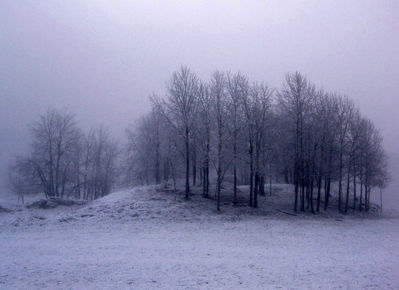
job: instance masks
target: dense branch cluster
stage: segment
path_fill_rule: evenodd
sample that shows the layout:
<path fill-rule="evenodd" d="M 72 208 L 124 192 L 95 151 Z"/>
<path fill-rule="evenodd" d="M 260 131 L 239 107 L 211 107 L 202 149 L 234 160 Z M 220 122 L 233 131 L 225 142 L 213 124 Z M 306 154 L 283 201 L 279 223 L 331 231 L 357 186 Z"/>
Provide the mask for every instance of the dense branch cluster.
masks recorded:
<path fill-rule="evenodd" d="M 294 210 L 318 212 L 322 204 L 328 209 L 331 196 L 337 196 L 339 210 L 347 212 L 348 208 L 369 210 L 371 188 L 383 187 L 387 181 L 386 157 L 382 147 L 382 137 L 371 121 L 361 115 L 358 108 L 345 96 L 324 91 L 314 85 L 299 73 L 288 74 L 281 89 L 275 91 L 262 83 L 250 83 L 247 77 L 239 73 L 215 72 L 208 82 L 201 81 L 189 68 L 183 67 L 171 76 L 165 97 L 152 96 L 152 111 L 139 120 L 135 126 L 128 129 L 128 141 L 125 171 L 128 183 L 135 184 L 168 183 L 179 178 L 185 178 L 185 197 L 189 198 L 190 184 L 202 187 L 203 196 L 208 198 L 210 190 L 210 179 L 214 178 L 217 209 L 220 210 L 222 185 L 227 179 L 233 183 L 233 201 L 237 202 L 237 185 L 249 183 L 249 206 L 258 206 L 258 195 L 264 195 L 266 177 L 294 185 Z"/>

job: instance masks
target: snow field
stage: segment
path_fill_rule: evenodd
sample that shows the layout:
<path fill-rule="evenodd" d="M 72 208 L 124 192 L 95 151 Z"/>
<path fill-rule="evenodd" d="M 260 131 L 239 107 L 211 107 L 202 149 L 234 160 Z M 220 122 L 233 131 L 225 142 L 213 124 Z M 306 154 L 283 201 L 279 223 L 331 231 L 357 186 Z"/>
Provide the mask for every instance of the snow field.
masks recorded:
<path fill-rule="evenodd" d="M 9 213 L 0 213 L 0 289 L 192 289 L 399 289 L 399 219 L 390 217 L 369 218 L 347 217 L 338 220 L 330 217 L 292 216 L 279 213 L 268 214 L 248 213 L 246 208 L 242 207 L 240 216 L 225 204 L 223 214 L 218 214 L 209 205 L 214 203 L 203 198 L 186 202 L 169 194 L 156 191 L 153 186 L 115 193 L 86 205 L 70 208 L 64 207 L 48 210 L 23 209 Z"/>

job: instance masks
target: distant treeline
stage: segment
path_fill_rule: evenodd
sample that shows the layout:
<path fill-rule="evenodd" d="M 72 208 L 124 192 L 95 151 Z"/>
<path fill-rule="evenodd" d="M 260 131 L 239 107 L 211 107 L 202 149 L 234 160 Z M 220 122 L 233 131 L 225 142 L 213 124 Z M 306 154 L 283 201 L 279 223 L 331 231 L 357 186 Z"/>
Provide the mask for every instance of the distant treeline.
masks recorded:
<path fill-rule="evenodd" d="M 190 186 L 201 186 L 204 198 L 210 196 L 210 177 L 215 176 L 216 207 L 220 211 L 222 183 L 228 179 L 233 183 L 233 203 L 237 203 L 237 185 L 249 184 L 249 206 L 258 207 L 258 195 L 265 195 L 265 184 L 267 179 L 294 184 L 293 206 L 295 210 L 318 212 L 322 206 L 326 210 L 329 206 L 330 196 L 336 195 L 338 199 L 338 210 L 347 212 L 348 208 L 369 210 L 371 188 L 385 186 L 388 179 L 386 156 L 382 147 L 382 137 L 371 121 L 361 115 L 358 108 L 347 97 L 318 88 L 299 73 L 288 74 L 281 89 L 272 89 L 263 83 L 251 83 L 244 74 L 216 71 L 207 82 L 201 80 L 186 66 L 172 74 L 164 96 L 151 96 L 152 110 L 127 129 L 128 141 L 123 151 L 111 140 L 109 132 L 101 127 L 85 133 L 78 127 L 72 114 L 51 109 L 30 126 L 32 139 L 30 154 L 15 159 L 9 167 L 9 182 L 11 187 L 20 197 L 29 192 L 44 192 L 47 197 L 67 197 L 94 199 L 108 194 L 115 184 L 133 185 L 142 184 L 171 184 L 176 188 L 176 179 L 185 179 L 185 197 L 190 198 Z M 332 190 L 333 182 L 337 188 L 336 192 Z"/>
<path fill-rule="evenodd" d="M 25 194 L 43 192 L 47 198 L 52 197 L 71 197 L 81 199 L 94 199 L 108 194 L 115 181 L 118 165 L 117 159 L 119 152 L 117 144 L 111 140 L 110 135 L 102 126 L 85 133 L 77 126 L 74 115 L 66 111 L 49 110 L 30 126 L 32 141 L 30 147 L 30 153 L 26 156 L 16 157 L 9 166 L 8 177 L 10 187 L 18 196 L 18 200 L 23 200 Z"/>

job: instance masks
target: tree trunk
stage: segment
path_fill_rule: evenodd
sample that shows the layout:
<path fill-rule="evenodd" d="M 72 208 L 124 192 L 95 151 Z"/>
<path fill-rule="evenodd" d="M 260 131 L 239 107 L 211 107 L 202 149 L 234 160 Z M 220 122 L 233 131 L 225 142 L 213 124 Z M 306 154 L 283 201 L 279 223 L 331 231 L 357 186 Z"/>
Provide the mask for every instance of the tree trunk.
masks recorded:
<path fill-rule="evenodd" d="M 361 156 L 360 159 L 360 190 L 359 207 L 359 211 L 363 210 L 362 209 L 363 195 L 363 160 Z"/>
<path fill-rule="evenodd" d="M 294 176 L 295 182 L 295 192 L 294 207 L 294 211 L 297 211 L 298 205 L 298 196 L 299 192 L 297 191 L 299 191 L 298 176 L 298 169 L 296 164 L 295 169 L 295 178 Z"/>
<path fill-rule="evenodd" d="M 159 154 L 160 148 L 159 148 L 160 146 L 158 141 L 155 147 L 156 147 L 156 152 L 155 172 L 156 170 L 155 174 L 156 184 L 159 184 L 160 182 L 160 152 Z"/>
<path fill-rule="evenodd" d="M 220 211 L 221 194 L 221 168 L 220 161 L 218 167 L 217 172 L 218 170 L 217 175 L 218 175 L 217 180 L 216 192 L 217 200 L 217 211 Z"/>
<path fill-rule="evenodd" d="M 273 195 L 272 194 L 272 175 L 270 170 L 269 181 L 269 196 Z"/>
<path fill-rule="evenodd" d="M 250 194 L 249 206 L 252 207 L 253 205 L 253 185 L 254 181 L 253 162 L 253 146 L 251 140 L 250 142 L 249 154 L 250 156 L 250 189 L 249 196 Z"/>
<path fill-rule="evenodd" d="M 310 207 L 310 183 L 311 183 L 309 179 L 309 177 L 307 177 L 306 180 L 306 201 L 307 205 L 306 208 L 309 209 Z"/>
<path fill-rule="evenodd" d="M 205 185 L 204 184 L 205 188 L 205 198 L 208 198 L 209 194 L 209 167 L 205 167 L 205 175 L 204 179 Z"/>
<path fill-rule="evenodd" d="M 330 177 L 328 177 L 325 181 L 326 185 L 325 183 L 325 201 L 324 210 L 327 210 L 329 202 L 330 190 L 331 180 L 330 182 Z"/>
<path fill-rule="evenodd" d="M 346 194 L 345 209 L 345 213 L 347 212 L 349 203 L 349 197 L 350 181 L 350 161 L 348 161 L 347 178 L 347 183 Z"/>
<path fill-rule="evenodd" d="M 193 181 L 192 185 L 195 187 L 196 185 L 197 169 L 196 162 L 197 164 L 196 159 L 196 149 L 194 146 L 193 151 L 192 169 Z"/>
<path fill-rule="evenodd" d="M 314 215 L 315 212 L 314 210 L 313 197 L 313 190 L 314 182 L 313 177 L 311 177 L 310 188 L 310 203 L 311 211 Z"/>
<path fill-rule="evenodd" d="M 209 173 L 210 155 L 210 129 L 211 128 L 207 127 L 207 136 L 206 153 L 206 197 L 210 196 L 209 195 Z"/>
<path fill-rule="evenodd" d="M 322 181 L 322 179 L 320 175 L 318 178 L 318 185 L 317 200 L 317 212 L 319 212 L 320 208 L 321 191 Z"/>
<path fill-rule="evenodd" d="M 204 173 L 202 166 L 199 170 L 199 183 L 200 181 L 199 186 L 203 186 L 203 171 Z"/>
<path fill-rule="evenodd" d="M 302 176 L 301 178 L 301 211 L 305 211 L 305 182 Z"/>
<path fill-rule="evenodd" d="M 353 203 L 353 208 L 355 211 L 356 207 L 356 201 L 357 197 L 356 186 L 356 162 L 354 159 L 353 166 L 353 192 L 354 196 Z"/>
<path fill-rule="evenodd" d="M 256 171 L 255 176 L 254 193 L 254 207 L 257 207 L 258 205 L 258 197 L 259 181 L 259 175 Z"/>
<path fill-rule="evenodd" d="M 236 164 L 234 164 L 234 180 L 233 184 L 234 182 L 233 189 L 233 205 L 236 205 L 237 203 L 237 173 Z"/>
<path fill-rule="evenodd" d="M 217 210 L 220 211 L 220 197 L 221 193 L 222 173 L 222 126 L 221 121 L 219 118 L 218 125 L 218 142 L 217 157 L 218 161 L 217 166 L 217 188 L 216 186 L 217 192 Z"/>
<path fill-rule="evenodd" d="M 234 131 L 233 150 L 233 176 L 234 174 L 233 180 L 234 178 L 233 185 L 233 205 L 236 205 L 237 201 L 237 163 L 236 165 L 237 157 L 237 144 L 236 123 L 236 119 L 234 118 Z M 236 112 L 233 113 L 235 114 L 234 117 L 235 117 L 236 116 Z"/>
<path fill-rule="evenodd" d="M 203 191 L 203 197 L 206 197 L 206 168 L 204 165 L 201 170 L 202 185 Z"/>
<path fill-rule="evenodd" d="M 338 209 L 340 213 L 341 211 L 341 200 L 342 184 L 342 169 L 343 165 L 342 156 L 342 145 L 341 147 L 340 157 L 339 170 L 339 182 L 338 199 Z"/>
<path fill-rule="evenodd" d="M 186 171 L 185 190 L 185 198 L 187 199 L 189 198 L 190 188 L 189 180 L 190 170 L 190 159 L 189 136 L 189 130 L 187 126 L 186 129 L 185 135 L 186 141 L 185 139 L 186 143 Z"/>
<path fill-rule="evenodd" d="M 359 206 L 359 211 L 362 211 L 363 194 L 363 180 L 361 175 L 360 180 L 360 191 Z"/>

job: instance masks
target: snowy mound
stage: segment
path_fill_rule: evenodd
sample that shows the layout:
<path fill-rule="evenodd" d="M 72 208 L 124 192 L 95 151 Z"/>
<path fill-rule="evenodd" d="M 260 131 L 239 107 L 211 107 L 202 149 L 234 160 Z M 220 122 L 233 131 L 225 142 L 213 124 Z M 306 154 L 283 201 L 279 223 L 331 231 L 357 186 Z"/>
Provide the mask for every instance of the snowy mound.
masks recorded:
<path fill-rule="evenodd" d="M 20 205 L 8 205 L 0 210 L 0 228 L 15 227 L 29 227 L 33 225 L 46 226 L 56 226 L 61 223 L 77 223 L 88 226 L 95 224 L 111 225 L 117 223 L 122 224 L 135 222 L 154 221 L 158 223 L 177 222 L 199 222 L 204 225 L 211 220 L 233 221 L 257 219 L 308 219 L 312 220 L 325 219 L 340 221 L 347 219 L 360 218 L 365 219 L 387 217 L 398 217 L 397 213 L 392 211 L 381 214 L 375 206 L 368 212 L 351 211 L 346 214 L 339 213 L 334 206 L 326 211 L 322 210 L 315 215 L 308 212 L 292 212 L 292 186 L 284 184 L 274 184 L 272 190 L 272 195 L 267 194 L 263 197 L 259 197 L 259 207 L 256 209 L 248 207 L 247 194 L 248 186 L 240 186 L 238 192 L 238 205 L 233 207 L 231 185 L 227 183 L 222 192 L 222 209 L 220 213 L 216 211 L 214 196 L 211 191 L 209 198 L 203 198 L 201 194 L 201 188 L 193 188 L 189 201 L 184 199 L 184 192 L 167 189 L 157 186 L 146 186 L 118 191 L 93 201 L 82 204 L 81 202 L 71 203 L 70 206 L 44 207 L 37 206 L 30 208 Z"/>

